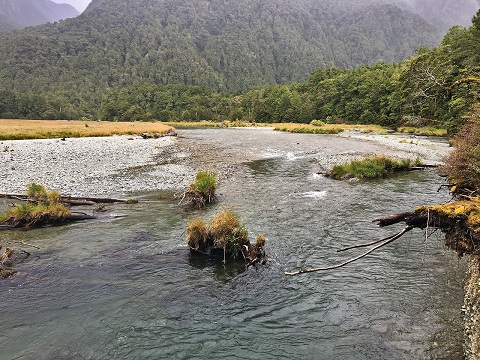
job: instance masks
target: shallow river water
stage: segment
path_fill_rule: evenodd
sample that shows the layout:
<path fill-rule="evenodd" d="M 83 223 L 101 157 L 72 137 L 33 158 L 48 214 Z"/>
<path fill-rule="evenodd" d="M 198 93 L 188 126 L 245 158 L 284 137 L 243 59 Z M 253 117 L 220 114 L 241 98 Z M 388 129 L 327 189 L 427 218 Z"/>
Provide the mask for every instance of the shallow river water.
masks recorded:
<path fill-rule="evenodd" d="M 0 301 L 2 312 L 0 359 L 417 359 L 462 359 L 462 285 L 466 265 L 442 246 L 441 236 L 433 235 L 426 240 L 424 232 L 414 230 L 392 244 L 355 263 L 334 271 L 286 277 L 283 271 L 334 264 L 361 253 L 362 249 L 336 254 L 338 248 L 386 237 L 402 228 L 380 229 L 370 221 L 374 218 L 408 210 L 420 205 L 447 201 L 448 194 L 436 192 L 442 180 L 434 171 L 405 174 L 370 182 L 349 182 L 335 181 L 316 174 L 320 165 L 314 158 L 289 152 L 287 145 L 284 152 L 272 153 L 266 158 L 239 164 L 233 175 L 221 181 L 219 203 L 201 212 L 181 207 L 170 192 L 135 193 L 142 202 L 135 205 L 115 205 L 109 214 L 123 216 L 100 221 L 28 231 L 0 232 L 0 243 L 24 242 L 41 247 L 36 249 L 23 245 L 33 256 L 16 267 L 18 275 L 0 283 Z M 231 206 L 247 225 L 252 239 L 260 232 L 268 238 L 266 250 L 271 258 L 267 265 L 242 271 L 242 267 L 223 266 L 190 255 L 184 240 L 188 219 L 201 216 L 208 219 L 222 206 Z M 191 136 L 211 136 L 208 131 L 195 133 Z M 235 145 L 243 151 L 241 142 Z"/>

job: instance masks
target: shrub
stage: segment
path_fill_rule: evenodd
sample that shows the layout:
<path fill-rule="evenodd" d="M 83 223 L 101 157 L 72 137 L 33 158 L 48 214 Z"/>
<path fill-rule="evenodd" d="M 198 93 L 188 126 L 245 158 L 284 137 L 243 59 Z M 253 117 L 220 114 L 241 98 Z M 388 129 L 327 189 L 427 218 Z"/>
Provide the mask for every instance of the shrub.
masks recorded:
<path fill-rule="evenodd" d="M 315 119 L 311 121 L 310 124 L 310 125 L 319 126 L 324 126 L 325 124 L 326 123 L 320 120 Z"/>
<path fill-rule="evenodd" d="M 455 148 L 446 159 L 443 169 L 447 174 L 450 183 L 456 186 L 456 192 L 460 193 L 465 192 L 470 193 L 474 192 L 478 193 L 480 190 L 480 120 L 478 117 L 480 108 L 470 116 L 467 122 L 460 130 L 453 140 Z"/>

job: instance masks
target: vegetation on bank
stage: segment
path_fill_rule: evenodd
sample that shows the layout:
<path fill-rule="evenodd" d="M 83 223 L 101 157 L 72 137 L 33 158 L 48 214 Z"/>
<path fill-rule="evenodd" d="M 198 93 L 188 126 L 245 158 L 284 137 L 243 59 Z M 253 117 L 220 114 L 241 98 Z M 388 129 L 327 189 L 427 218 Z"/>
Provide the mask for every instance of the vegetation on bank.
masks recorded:
<path fill-rule="evenodd" d="M 443 169 L 447 174 L 451 188 L 451 192 L 458 195 L 464 194 L 469 196 L 480 195 L 480 104 L 477 104 L 467 118 L 467 122 L 460 131 L 453 139 L 454 150 L 450 153 L 445 162 Z"/>
<path fill-rule="evenodd" d="M 44 139 L 51 138 L 97 137 L 103 136 L 150 133 L 166 134 L 171 128 L 171 126 L 156 122 L 112 122 L 57 120 L 26 120 L 0 119 L 0 140 Z"/>
<path fill-rule="evenodd" d="M 325 134 L 337 134 L 347 130 L 354 131 L 358 131 L 363 133 L 367 133 L 386 134 L 388 129 L 378 125 L 356 124 L 325 124 L 321 125 L 307 124 L 285 123 L 276 123 L 272 125 L 276 131 L 283 131 L 295 133 Z M 269 124 L 262 124 L 266 126 Z M 260 123 L 259 126 L 262 126 Z"/>
<path fill-rule="evenodd" d="M 373 156 L 375 157 L 360 159 L 355 159 L 348 163 L 334 166 L 331 171 L 328 172 L 324 175 L 336 179 L 349 179 L 353 178 L 364 179 L 369 179 L 385 177 L 395 172 L 412 170 L 411 169 L 422 165 L 420 159 L 413 160 L 409 159 L 404 159 L 398 160 L 383 156 Z"/>
<path fill-rule="evenodd" d="M 55 191 L 46 191 L 42 185 L 33 183 L 27 186 L 27 194 L 31 200 L 24 203 L 14 205 L 0 214 L 0 226 L 11 227 L 9 228 L 24 227 L 28 228 L 32 227 L 58 223 L 65 221 L 71 214 L 70 210 L 66 206 L 61 203 L 61 197 L 59 193 Z"/>
<path fill-rule="evenodd" d="M 189 246 L 193 251 L 214 256 L 217 253 L 223 253 L 223 260 L 243 258 L 247 263 L 251 263 L 265 260 L 265 253 L 264 249 L 266 238 L 258 234 L 255 245 L 250 242 L 245 224 L 241 223 L 237 215 L 231 209 L 223 209 L 213 217 L 207 225 L 203 220 L 197 219 L 190 221 L 188 225 L 186 239 Z"/>
<path fill-rule="evenodd" d="M 403 134 L 410 134 L 420 136 L 431 136 L 444 137 L 448 135 L 448 133 L 447 129 L 443 128 L 436 128 L 431 126 L 427 127 L 417 127 L 409 126 L 407 127 L 401 127 L 397 128 L 397 132 Z"/>

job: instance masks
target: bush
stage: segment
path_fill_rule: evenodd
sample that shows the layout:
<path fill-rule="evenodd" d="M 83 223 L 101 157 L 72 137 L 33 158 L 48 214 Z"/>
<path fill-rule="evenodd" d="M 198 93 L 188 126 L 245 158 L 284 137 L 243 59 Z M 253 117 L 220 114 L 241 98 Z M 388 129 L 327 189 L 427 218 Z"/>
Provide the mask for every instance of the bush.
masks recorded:
<path fill-rule="evenodd" d="M 462 193 L 464 192 L 472 194 L 472 192 L 479 193 L 480 189 L 480 127 L 479 108 L 477 111 L 472 113 L 467 122 L 460 130 L 453 140 L 455 148 L 446 159 L 443 169 L 447 174 L 450 183 L 457 186 L 453 192 Z"/>
<path fill-rule="evenodd" d="M 314 121 L 313 119 L 310 123 L 310 125 L 319 126 L 323 126 L 325 125 L 325 121 L 324 123 L 323 121 L 314 119 Z"/>

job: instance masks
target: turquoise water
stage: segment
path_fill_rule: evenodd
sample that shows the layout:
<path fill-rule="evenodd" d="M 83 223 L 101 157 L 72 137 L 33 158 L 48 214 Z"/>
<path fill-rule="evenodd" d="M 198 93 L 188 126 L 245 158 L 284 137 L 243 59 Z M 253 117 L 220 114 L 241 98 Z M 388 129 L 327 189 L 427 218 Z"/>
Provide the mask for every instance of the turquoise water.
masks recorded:
<path fill-rule="evenodd" d="M 379 229 L 370 221 L 375 218 L 411 209 L 415 206 L 449 200 L 447 194 L 435 192 L 442 180 L 433 172 L 405 174 L 372 182 L 341 182 L 315 175 L 317 165 L 309 158 L 286 156 L 240 164 L 235 174 L 220 184 L 220 202 L 202 212 L 181 207 L 171 193 L 134 194 L 142 200 L 138 205 L 114 205 L 108 215 L 125 215 L 118 218 L 29 231 L 0 231 L 0 243 L 24 242 L 41 247 L 37 249 L 22 245 L 33 254 L 27 261 L 18 265 L 16 277 L 0 282 L 2 317 L 0 359 L 347 359 L 462 359 L 462 325 L 461 321 L 462 291 L 465 264 L 442 246 L 441 236 L 434 235 L 427 240 L 421 231 L 416 230 L 368 257 L 336 271 L 287 277 L 282 272 L 300 268 L 335 264 L 360 253 L 362 249 L 336 254 L 339 247 L 368 242 L 391 234 L 402 228 Z M 191 256 L 184 240 L 188 219 L 201 216 L 208 219 L 220 208 L 227 205 L 233 208 L 246 223 L 253 239 L 260 232 L 267 237 L 268 265 L 255 268 L 228 267 Z"/>

